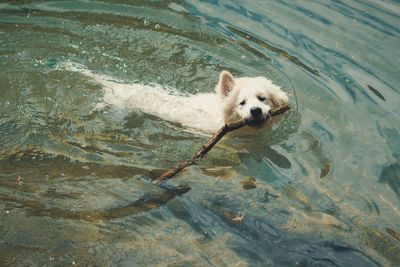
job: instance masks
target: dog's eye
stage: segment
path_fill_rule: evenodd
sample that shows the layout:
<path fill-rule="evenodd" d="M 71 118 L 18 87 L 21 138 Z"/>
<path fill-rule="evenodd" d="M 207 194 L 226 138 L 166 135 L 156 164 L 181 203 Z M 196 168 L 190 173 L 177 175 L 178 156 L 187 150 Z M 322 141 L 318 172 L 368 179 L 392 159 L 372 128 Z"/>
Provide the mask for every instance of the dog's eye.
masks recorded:
<path fill-rule="evenodd" d="M 240 102 L 240 103 L 238 104 L 242 106 L 246 104 L 246 100 L 244 100 Z"/>
<path fill-rule="evenodd" d="M 261 96 L 256 97 L 258 98 L 258 100 L 262 102 L 266 100 L 266 98 Z"/>

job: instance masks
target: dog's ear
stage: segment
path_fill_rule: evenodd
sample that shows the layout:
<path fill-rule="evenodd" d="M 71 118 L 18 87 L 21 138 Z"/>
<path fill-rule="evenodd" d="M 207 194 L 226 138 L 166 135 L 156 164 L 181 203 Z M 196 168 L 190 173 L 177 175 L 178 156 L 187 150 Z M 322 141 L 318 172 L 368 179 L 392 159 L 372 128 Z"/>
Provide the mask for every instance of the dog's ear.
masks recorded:
<path fill-rule="evenodd" d="M 226 71 L 222 71 L 220 74 L 219 81 L 217 87 L 217 93 L 224 97 L 228 96 L 231 91 L 235 85 L 234 78 L 230 72 Z"/>
<path fill-rule="evenodd" d="M 280 90 L 275 90 L 269 93 L 268 96 L 269 101 L 272 103 L 273 107 L 274 108 L 278 108 L 287 106 L 289 102 L 289 99 L 287 93 L 279 89 Z"/>

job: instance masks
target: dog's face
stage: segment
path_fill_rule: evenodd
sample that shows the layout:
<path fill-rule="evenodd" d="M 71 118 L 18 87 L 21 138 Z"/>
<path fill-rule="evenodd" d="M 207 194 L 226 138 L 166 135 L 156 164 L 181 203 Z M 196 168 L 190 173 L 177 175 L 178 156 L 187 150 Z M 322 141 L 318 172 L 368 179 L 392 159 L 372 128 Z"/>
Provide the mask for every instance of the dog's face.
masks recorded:
<path fill-rule="evenodd" d="M 216 89 L 218 94 L 221 96 L 225 123 L 235 122 L 241 119 L 248 118 L 251 127 L 258 128 L 263 126 L 270 110 L 282 107 L 288 105 L 288 98 L 287 94 L 269 80 L 263 77 L 259 77 L 251 78 L 247 77 L 239 78 L 234 78 L 227 70 L 220 73 L 220 79 Z"/>

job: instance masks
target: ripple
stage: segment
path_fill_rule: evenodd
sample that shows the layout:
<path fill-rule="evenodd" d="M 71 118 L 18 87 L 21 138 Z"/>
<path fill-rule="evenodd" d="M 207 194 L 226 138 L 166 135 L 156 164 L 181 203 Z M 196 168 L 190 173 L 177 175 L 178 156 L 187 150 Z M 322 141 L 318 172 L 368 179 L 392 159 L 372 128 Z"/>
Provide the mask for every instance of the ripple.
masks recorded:
<path fill-rule="evenodd" d="M 278 266 L 311 265 L 355 266 L 395 265 L 398 261 L 399 228 L 394 222 L 399 221 L 398 164 L 398 96 L 399 6 L 396 2 L 361 1 L 357 0 L 296 3 L 289 1 L 206 1 L 191 0 L 182 2 L 160 1 L 120 2 L 9 1 L 0 5 L 0 201 L 1 265 L 102 265 L 110 263 L 122 265 L 264 265 Z M 181 126 L 136 111 L 106 109 L 102 112 L 92 111 L 103 95 L 100 87 L 78 74 L 66 72 L 58 67 L 65 61 L 73 61 L 121 83 L 140 81 L 145 84 L 158 84 L 183 95 L 212 91 L 221 70 L 226 69 L 238 76 L 267 76 L 289 93 L 293 108 L 271 131 L 256 136 L 225 140 L 200 165 L 191 167 L 166 186 L 185 183 L 194 189 L 182 196 L 175 196 L 147 182 L 183 159 L 190 157 L 206 137 L 185 131 Z M 246 191 L 241 183 L 247 176 L 256 180 L 256 187 Z"/>
<path fill-rule="evenodd" d="M 319 71 L 308 66 L 298 58 L 289 54 L 289 53 L 282 49 L 273 46 L 264 41 L 256 37 L 251 35 L 250 33 L 246 33 L 232 26 L 228 26 L 228 29 L 234 33 L 248 40 L 249 41 L 268 49 L 269 50 L 276 53 L 285 58 L 286 58 L 293 63 L 313 74 L 319 76 Z"/>

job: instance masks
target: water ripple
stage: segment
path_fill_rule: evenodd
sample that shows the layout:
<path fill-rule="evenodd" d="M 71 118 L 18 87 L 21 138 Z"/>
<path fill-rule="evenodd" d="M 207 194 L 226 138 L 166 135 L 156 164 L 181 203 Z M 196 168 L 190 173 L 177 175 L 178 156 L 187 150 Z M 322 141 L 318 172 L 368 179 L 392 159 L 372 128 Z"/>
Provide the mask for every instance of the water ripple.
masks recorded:
<path fill-rule="evenodd" d="M 265 266 L 319 265 L 328 266 L 393 266 L 399 262 L 399 151 L 398 71 L 400 7 L 396 1 L 361 0 L 309 2 L 245 0 L 211 1 L 188 0 L 184 1 L 96 1 L 10 1 L 0 4 L 0 248 L 0 265 L 165 265 Z M 226 69 L 238 76 L 266 75 L 290 94 L 293 108 L 272 130 L 253 137 L 229 138 L 213 149 L 200 164 L 189 168 L 167 184 L 193 189 L 182 196 L 176 196 L 147 182 L 180 161 L 190 157 L 206 138 L 162 119 L 133 110 L 106 109 L 100 112 L 94 109 L 104 94 L 99 86 L 81 75 L 64 71 L 58 66 L 65 61 L 76 62 L 99 74 L 104 74 L 121 83 L 141 82 L 145 84 L 158 84 L 182 95 L 213 91 L 220 70 Z M 251 185 L 243 186 L 243 181 L 251 181 Z"/>

